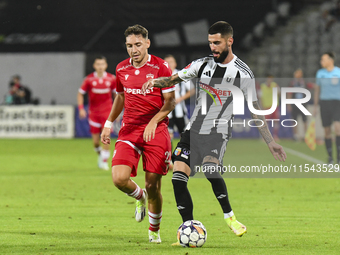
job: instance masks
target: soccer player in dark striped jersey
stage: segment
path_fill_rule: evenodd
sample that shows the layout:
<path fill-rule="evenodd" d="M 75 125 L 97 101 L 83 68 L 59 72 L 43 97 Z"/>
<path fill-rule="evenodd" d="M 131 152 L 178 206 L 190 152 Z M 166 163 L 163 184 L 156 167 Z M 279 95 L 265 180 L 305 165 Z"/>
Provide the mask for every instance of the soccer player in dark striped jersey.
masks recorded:
<path fill-rule="evenodd" d="M 253 109 L 260 110 L 256 95 L 254 75 L 247 65 L 232 53 L 233 35 L 233 30 L 230 24 L 221 20 L 212 25 L 208 32 L 208 40 L 212 55 L 194 61 L 185 68 L 172 76 L 150 80 L 143 85 L 142 91 L 155 87 L 163 88 L 172 86 L 177 83 L 195 78 L 198 79 L 197 99 L 195 109 L 188 125 L 172 155 L 174 165 L 172 181 L 178 210 L 182 217 L 183 222 L 193 219 L 193 205 L 187 185 L 190 176 L 195 175 L 195 166 L 200 165 L 206 177 L 211 183 L 213 191 L 222 208 L 225 220 L 230 229 L 238 236 L 242 236 L 246 231 L 246 227 L 236 219 L 229 202 L 226 185 L 219 171 L 212 171 L 221 167 L 227 143 L 231 135 L 231 126 L 230 122 L 233 118 L 233 107 L 237 96 L 234 90 L 241 90 L 241 96 L 252 99 Z M 285 161 L 286 154 L 281 146 L 275 142 L 267 126 L 264 116 L 251 113 L 253 118 L 270 151 L 276 160 Z M 213 122 L 217 119 L 224 119 L 223 125 Z"/>

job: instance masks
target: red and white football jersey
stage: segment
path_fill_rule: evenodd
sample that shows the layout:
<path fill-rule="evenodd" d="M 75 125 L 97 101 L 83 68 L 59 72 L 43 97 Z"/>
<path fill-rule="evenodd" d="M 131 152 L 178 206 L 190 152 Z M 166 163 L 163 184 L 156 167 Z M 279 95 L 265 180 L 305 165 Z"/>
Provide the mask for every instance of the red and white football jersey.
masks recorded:
<path fill-rule="evenodd" d="M 112 92 L 115 92 L 116 86 L 116 79 L 115 75 L 105 72 L 104 71 L 103 77 L 98 77 L 96 71 L 87 76 L 84 80 L 82 85 L 78 91 L 83 94 L 88 93 L 89 97 L 89 109 L 90 113 L 94 114 L 99 113 L 104 111 L 109 112 L 111 111 L 113 101 L 112 98 Z"/>
<path fill-rule="evenodd" d="M 117 82 L 117 93 L 124 93 L 125 97 L 123 120 L 124 124 L 134 124 L 139 125 L 148 124 L 151 119 L 158 113 L 164 104 L 163 93 L 167 93 L 175 90 L 175 86 L 161 89 L 156 87 L 152 88 L 146 92 L 146 97 L 141 92 L 142 85 L 148 80 L 160 77 L 167 77 L 171 76 L 172 72 L 167 62 L 160 58 L 149 54 L 148 61 L 143 66 L 136 68 L 131 63 L 131 58 L 125 60 L 119 63 L 116 68 Z M 167 116 L 159 125 L 163 123 L 167 125 L 168 121 Z"/>

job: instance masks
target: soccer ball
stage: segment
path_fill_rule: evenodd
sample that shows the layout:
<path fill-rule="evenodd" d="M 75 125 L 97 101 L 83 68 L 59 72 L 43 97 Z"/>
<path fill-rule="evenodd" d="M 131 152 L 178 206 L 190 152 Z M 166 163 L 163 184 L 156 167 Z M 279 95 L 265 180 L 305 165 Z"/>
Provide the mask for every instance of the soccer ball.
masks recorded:
<path fill-rule="evenodd" d="M 177 238 L 181 246 L 186 247 L 193 247 L 191 248 L 199 247 L 203 246 L 203 245 L 206 241 L 207 237 L 207 233 L 206 229 L 203 224 L 199 221 L 195 220 L 188 220 L 179 226 L 177 233 Z"/>

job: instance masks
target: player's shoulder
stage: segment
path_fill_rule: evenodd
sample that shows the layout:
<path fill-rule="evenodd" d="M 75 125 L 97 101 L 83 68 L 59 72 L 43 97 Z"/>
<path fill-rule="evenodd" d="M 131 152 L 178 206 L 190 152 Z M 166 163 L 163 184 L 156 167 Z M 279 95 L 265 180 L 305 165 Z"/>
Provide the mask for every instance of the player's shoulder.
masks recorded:
<path fill-rule="evenodd" d="M 203 64 L 208 65 L 210 65 L 212 67 L 214 63 L 214 59 L 213 56 L 207 56 L 194 60 L 184 68 L 187 69 L 191 67 L 195 67 L 198 68 L 202 66 Z"/>
<path fill-rule="evenodd" d="M 158 67 L 159 68 L 164 67 L 169 68 L 169 64 L 163 59 L 157 56 L 153 55 L 150 54 L 150 60 L 148 61 L 150 65 L 151 65 L 156 68 Z"/>
<path fill-rule="evenodd" d="M 91 79 L 95 77 L 95 76 L 94 72 L 93 72 L 89 74 L 84 78 L 87 79 Z"/>
<path fill-rule="evenodd" d="M 129 67 L 132 66 L 130 62 L 130 58 L 128 58 L 124 60 L 117 64 L 116 69 L 116 73 Z"/>
<path fill-rule="evenodd" d="M 243 77 L 250 78 L 255 78 L 254 74 L 253 73 L 247 64 L 240 59 L 236 55 L 234 61 L 233 59 L 234 65 L 234 67 L 238 69 Z"/>
<path fill-rule="evenodd" d="M 336 73 L 340 73 L 340 67 L 336 66 L 334 68 L 336 72 Z"/>
<path fill-rule="evenodd" d="M 317 79 L 318 78 L 321 78 L 322 75 L 326 73 L 326 69 L 324 68 L 322 68 L 318 70 L 316 74 Z"/>

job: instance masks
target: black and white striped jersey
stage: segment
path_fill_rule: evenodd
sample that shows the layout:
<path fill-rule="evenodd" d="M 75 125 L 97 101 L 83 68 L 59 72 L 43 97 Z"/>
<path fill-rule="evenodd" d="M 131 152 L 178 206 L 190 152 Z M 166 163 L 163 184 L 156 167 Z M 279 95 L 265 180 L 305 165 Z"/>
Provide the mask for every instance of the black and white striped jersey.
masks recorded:
<path fill-rule="evenodd" d="M 179 78 L 186 81 L 196 78 L 196 105 L 188 125 L 186 129 L 199 134 L 210 134 L 221 133 L 225 139 L 231 135 L 231 125 L 230 121 L 233 117 L 233 95 L 230 90 L 230 86 L 236 86 L 241 90 L 246 100 L 248 99 L 248 91 L 252 92 L 252 101 L 257 101 L 257 97 L 255 87 L 255 79 L 251 69 L 234 54 L 233 60 L 226 64 L 216 63 L 212 56 L 207 57 L 196 60 L 191 63 L 185 68 L 178 72 Z M 224 120 L 217 122 L 215 120 Z"/>

